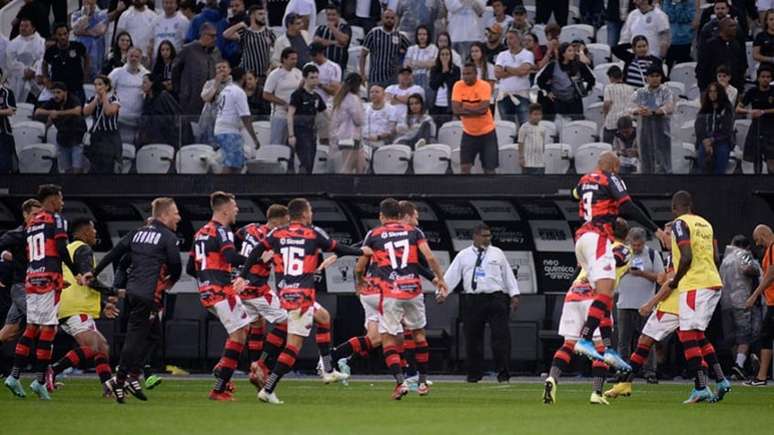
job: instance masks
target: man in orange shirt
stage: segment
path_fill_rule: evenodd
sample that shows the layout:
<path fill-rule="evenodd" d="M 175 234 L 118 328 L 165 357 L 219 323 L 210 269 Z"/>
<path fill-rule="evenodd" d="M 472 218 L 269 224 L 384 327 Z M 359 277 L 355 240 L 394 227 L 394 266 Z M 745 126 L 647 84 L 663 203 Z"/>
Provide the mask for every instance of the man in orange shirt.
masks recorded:
<path fill-rule="evenodd" d="M 768 371 L 772 360 L 772 343 L 774 339 L 774 233 L 768 225 L 758 225 L 753 232 L 753 238 L 756 245 L 764 247 L 765 253 L 761 264 L 764 274 L 758 286 L 745 304 L 748 309 L 752 308 L 759 299 L 762 292 L 765 296 L 766 302 L 768 308 L 760 331 L 759 340 L 761 346 L 759 371 L 754 378 L 744 384 L 750 386 L 765 386 L 767 382 Z"/>
<path fill-rule="evenodd" d="M 487 81 L 478 80 L 476 66 L 471 63 L 466 63 L 462 71 L 462 80 L 455 83 L 452 93 L 452 105 L 453 113 L 461 118 L 463 127 L 463 134 L 460 149 L 461 172 L 469 175 L 476 156 L 480 154 L 480 159 L 485 173 L 494 174 L 498 164 L 498 146 L 494 120 L 489 108 L 491 97 L 491 88 Z"/>

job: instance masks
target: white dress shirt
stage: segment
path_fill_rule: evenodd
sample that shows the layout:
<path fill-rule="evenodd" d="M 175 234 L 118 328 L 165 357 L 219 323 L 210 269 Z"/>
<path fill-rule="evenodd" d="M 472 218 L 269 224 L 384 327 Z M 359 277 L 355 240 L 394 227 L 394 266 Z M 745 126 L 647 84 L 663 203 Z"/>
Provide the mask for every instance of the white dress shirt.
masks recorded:
<path fill-rule="evenodd" d="M 509 263 L 502 250 L 493 246 L 489 246 L 484 250 L 479 267 L 475 267 L 478 257 L 479 249 L 473 245 L 458 253 L 444 275 L 444 279 L 450 290 L 455 288 L 462 281 L 464 294 L 489 294 L 497 292 L 505 292 L 511 297 L 520 295 L 517 280 Z M 475 268 L 477 276 L 476 281 L 476 290 L 472 290 L 472 283 Z"/>

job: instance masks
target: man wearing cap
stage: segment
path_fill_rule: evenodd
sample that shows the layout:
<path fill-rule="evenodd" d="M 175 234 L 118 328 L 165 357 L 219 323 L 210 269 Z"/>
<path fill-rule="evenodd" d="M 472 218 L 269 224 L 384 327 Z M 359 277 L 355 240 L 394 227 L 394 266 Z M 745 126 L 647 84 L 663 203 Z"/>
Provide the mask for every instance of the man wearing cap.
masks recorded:
<path fill-rule="evenodd" d="M 484 44 L 484 55 L 486 58 L 488 63 L 495 64 L 498 54 L 508 49 L 503 40 L 503 27 L 496 23 L 495 23 L 485 29 L 486 37 L 486 41 Z"/>
<path fill-rule="evenodd" d="M 670 116 L 673 110 L 674 95 L 669 88 L 663 84 L 664 76 L 662 68 L 657 65 L 651 65 L 646 72 L 647 86 L 637 90 L 632 97 L 633 114 L 639 117 L 639 129 L 641 172 L 645 174 L 655 173 L 664 174 L 671 173 L 671 151 Z"/>
<path fill-rule="evenodd" d="M 55 82 L 49 87 L 54 96 L 40 107 L 35 110 L 34 116 L 37 120 L 56 127 L 57 131 L 56 137 L 57 159 L 60 173 L 75 174 L 80 174 L 84 170 L 83 153 L 83 138 L 87 128 L 85 121 L 82 115 L 82 103 L 77 96 L 69 92 L 66 85 L 61 82 Z"/>
<path fill-rule="evenodd" d="M 527 12 L 525 6 L 519 5 L 514 7 L 513 12 L 513 18 L 510 24 L 506 29 L 515 29 L 520 35 L 523 38 L 532 31 L 533 24 L 528 20 Z"/>
<path fill-rule="evenodd" d="M 414 94 L 422 95 L 423 101 L 425 97 L 423 87 L 413 84 L 413 70 L 409 67 L 403 67 L 399 69 L 398 80 L 398 84 L 388 86 L 385 90 L 389 103 L 396 109 L 396 117 L 400 120 L 405 120 L 406 116 L 408 98 Z"/>

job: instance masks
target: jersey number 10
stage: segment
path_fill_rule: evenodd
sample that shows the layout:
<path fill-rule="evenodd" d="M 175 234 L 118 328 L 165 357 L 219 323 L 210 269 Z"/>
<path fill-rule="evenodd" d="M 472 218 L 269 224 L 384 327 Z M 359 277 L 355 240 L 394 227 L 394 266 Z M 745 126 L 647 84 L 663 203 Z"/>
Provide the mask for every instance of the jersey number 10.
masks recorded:
<path fill-rule="evenodd" d="M 39 261 L 45 259 L 45 237 L 43 233 L 37 233 L 27 237 L 28 245 L 29 257 L 30 261 Z"/>

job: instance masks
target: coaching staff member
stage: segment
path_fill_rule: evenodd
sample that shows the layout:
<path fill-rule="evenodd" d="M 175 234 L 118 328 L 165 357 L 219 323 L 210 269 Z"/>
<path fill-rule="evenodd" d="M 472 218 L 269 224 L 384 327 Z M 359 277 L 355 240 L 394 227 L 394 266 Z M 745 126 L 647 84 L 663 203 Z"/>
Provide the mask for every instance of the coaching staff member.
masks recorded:
<path fill-rule="evenodd" d="M 126 235 L 100 262 L 94 271 L 93 276 L 98 276 L 101 271 L 110 264 L 123 258 L 125 254 L 130 254 L 131 266 L 126 287 L 126 303 L 125 308 L 129 316 L 126 337 L 120 357 L 120 366 L 115 377 L 108 381 L 107 385 L 111 390 L 119 403 L 124 403 L 125 389 L 141 400 L 148 400 L 141 389 L 138 377 L 140 371 L 152 348 L 149 344 L 155 342 L 160 333 L 159 312 L 162 308 L 163 294 L 169 288 L 180 278 L 182 269 L 177 237 L 175 232 L 180 219 L 178 208 L 172 198 L 155 198 L 152 203 L 152 218 L 149 223 Z"/>
<path fill-rule="evenodd" d="M 467 382 L 478 382 L 482 377 L 483 346 L 485 323 L 489 323 L 491 331 L 491 342 L 498 382 L 508 382 L 511 347 L 509 324 L 510 311 L 518 307 L 520 293 L 517 280 L 509 263 L 502 250 L 491 245 L 492 232 L 488 226 L 482 223 L 474 228 L 473 245 L 459 252 L 447 270 L 444 279 L 451 290 L 461 282 L 463 287 L 462 312 L 467 353 L 466 358 L 468 367 Z"/>
<path fill-rule="evenodd" d="M 452 92 L 452 105 L 453 113 L 461 118 L 463 133 L 460 148 L 461 173 L 470 174 L 475 158 L 479 153 L 483 169 L 486 174 L 494 174 L 499 164 L 499 152 L 494 120 L 489 107 L 491 96 L 491 87 L 488 82 L 478 79 L 476 66 L 472 63 L 466 63 L 462 71 L 462 80 L 455 83 Z"/>

